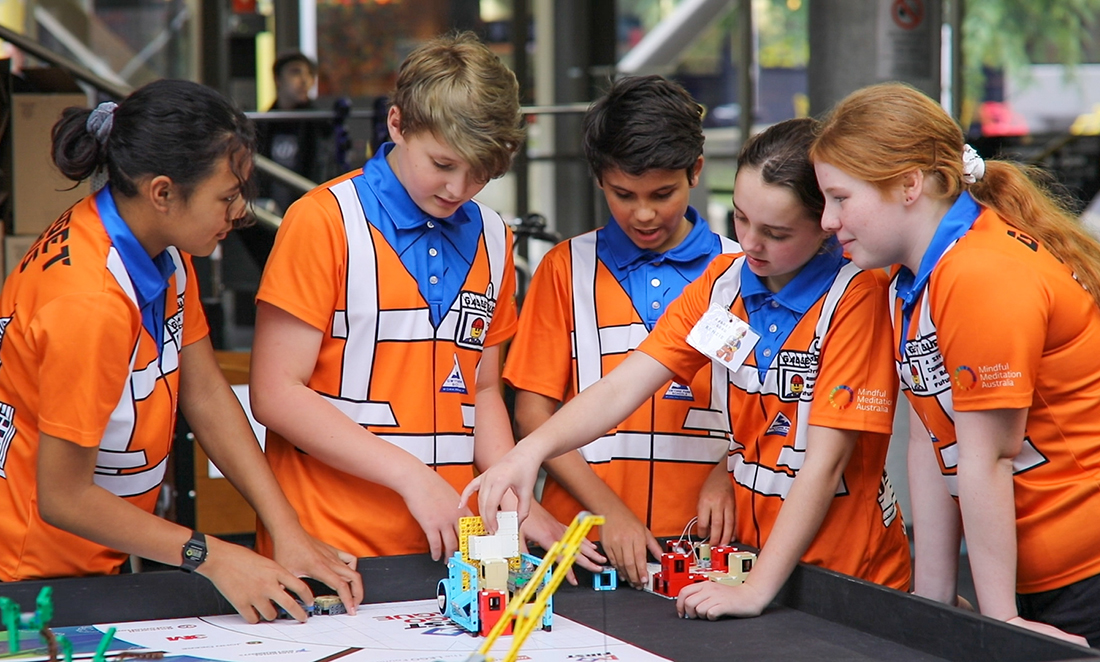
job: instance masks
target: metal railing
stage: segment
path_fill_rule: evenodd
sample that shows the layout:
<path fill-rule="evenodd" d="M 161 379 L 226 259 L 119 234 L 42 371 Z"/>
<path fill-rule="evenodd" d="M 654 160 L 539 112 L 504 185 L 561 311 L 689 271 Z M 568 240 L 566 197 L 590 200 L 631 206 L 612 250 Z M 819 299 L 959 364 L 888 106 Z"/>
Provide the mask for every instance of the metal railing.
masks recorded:
<path fill-rule="evenodd" d="M 0 38 L 13 44 L 22 50 L 45 62 L 68 71 L 73 77 L 114 98 L 121 99 L 127 96 L 133 91 L 132 87 L 111 81 L 95 73 L 83 65 L 60 54 L 56 53 L 41 45 L 37 41 L 3 26 L 0 26 Z M 316 187 L 316 183 L 281 165 L 262 155 L 256 155 L 254 159 L 255 168 L 291 186 L 304 192 Z M 259 221 L 277 227 L 281 221 L 281 217 L 256 207 L 253 211 Z"/>

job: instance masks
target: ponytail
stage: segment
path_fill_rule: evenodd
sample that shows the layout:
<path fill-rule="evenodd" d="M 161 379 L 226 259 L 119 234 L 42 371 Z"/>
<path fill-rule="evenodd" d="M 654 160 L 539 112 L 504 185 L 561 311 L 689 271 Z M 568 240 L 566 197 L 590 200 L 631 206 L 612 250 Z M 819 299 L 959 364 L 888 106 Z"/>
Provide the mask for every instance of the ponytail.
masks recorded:
<path fill-rule="evenodd" d="M 978 203 L 993 210 L 1008 224 L 1035 239 L 1056 257 L 1069 267 L 1078 281 L 1100 306 L 1100 243 L 1086 231 L 1071 211 L 1065 198 L 1054 190 L 1051 175 L 1036 167 L 1027 167 L 1008 162 L 987 160 L 985 176 L 969 186 L 970 193 Z"/>
<path fill-rule="evenodd" d="M 60 120 L 54 125 L 51 133 L 52 145 L 52 159 L 63 176 L 75 182 L 80 182 L 92 176 L 97 169 L 106 164 L 108 147 L 87 130 L 87 122 L 93 111 L 87 108 L 71 107 L 65 109 Z"/>

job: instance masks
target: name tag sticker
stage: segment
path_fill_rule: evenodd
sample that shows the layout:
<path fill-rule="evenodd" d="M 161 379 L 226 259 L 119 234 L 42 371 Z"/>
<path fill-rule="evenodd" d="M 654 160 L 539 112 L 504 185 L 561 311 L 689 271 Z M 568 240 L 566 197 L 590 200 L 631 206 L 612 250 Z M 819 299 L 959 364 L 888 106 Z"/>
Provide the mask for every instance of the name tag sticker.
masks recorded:
<path fill-rule="evenodd" d="M 687 341 L 694 348 L 731 370 L 737 370 L 742 366 L 761 337 L 747 323 L 735 316 L 726 307 L 713 302 L 710 307 L 688 334 Z"/>

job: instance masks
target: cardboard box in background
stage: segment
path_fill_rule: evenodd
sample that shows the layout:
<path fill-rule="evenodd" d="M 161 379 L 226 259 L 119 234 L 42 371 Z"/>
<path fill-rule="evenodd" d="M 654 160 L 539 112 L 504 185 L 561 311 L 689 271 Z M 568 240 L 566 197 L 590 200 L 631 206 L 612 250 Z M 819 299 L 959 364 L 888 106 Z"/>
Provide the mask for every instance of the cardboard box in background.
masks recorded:
<path fill-rule="evenodd" d="M 17 267 L 30 248 L 39 236 L 37 235 L 9 235 L 4 237 L 3 265 L 5 277 L 10 274 L 13 269 Z"/>
<path fill-rule="evenodd" d="M 61 69 L 24 69 L 22 81 L 13 85 L 10 134 L 12 141 L 12 235 L 38 235 L 69 207 L 91 191 L 87 182 L 73 188 L 73 182 L 61 175 L 52 162 L 51 130 L 65 108 L 72 106 L 88 107 L 88 98 L 70 76 Z"/>

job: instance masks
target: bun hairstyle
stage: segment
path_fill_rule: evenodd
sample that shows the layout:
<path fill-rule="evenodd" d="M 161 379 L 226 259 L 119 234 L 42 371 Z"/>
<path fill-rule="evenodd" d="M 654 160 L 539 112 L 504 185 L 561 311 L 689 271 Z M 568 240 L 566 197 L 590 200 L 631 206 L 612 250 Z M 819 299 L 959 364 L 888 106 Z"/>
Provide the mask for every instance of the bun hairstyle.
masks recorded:
<path fill-rule="evenodd" d="M 137 196 L 139 182 L 147 178 L 163 175 L 172 179 L 186 201 L 199 182 L 210 176 L 221 159 L 229 155 L 231 169 L 241 182 L 242 192 L 248 201 L 254 197 L 253 187 L 249 185 L 249 168 L 255 149 L 255 129 L 251 121 L 224 97 L 212 89 L 193 82 L 178 80 L 161 80 L 146 85 L 133 92 L 116 106 L 109 102 L 92 109 L 72 107 L 66 109 L 52 131 L 52 155 L 54 163 L 65 177 L 76 182 L 86 180 L 104 168 L 114 193 L 127 197 Z"/>

